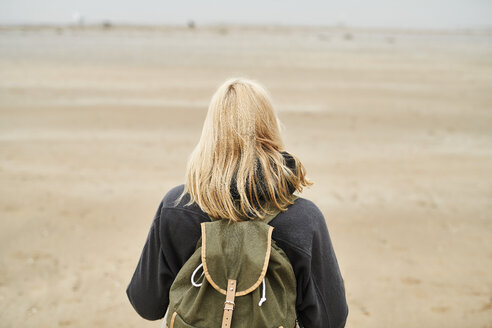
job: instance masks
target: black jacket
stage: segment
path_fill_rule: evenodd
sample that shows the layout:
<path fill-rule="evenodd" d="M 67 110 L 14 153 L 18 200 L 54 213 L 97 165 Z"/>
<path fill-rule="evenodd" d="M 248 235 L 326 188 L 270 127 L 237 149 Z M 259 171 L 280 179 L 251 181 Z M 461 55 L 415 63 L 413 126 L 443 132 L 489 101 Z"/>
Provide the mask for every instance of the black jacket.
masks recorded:
<path fill-rule="evenodd" d="M 291 261 L 297 279 L 297 296 L 296 307 L 300 325 L 310 328 L 335 328 L 344 327 L 348 312 L 343 281 L 324 218 L 318 207 L 309 200 L 299 198 L 286 211 L 281 213 L 269 223 L 274 229 L 272 237 L 278 246 L 282 248 Z M 170 287 L 179 270 L 192 254 L 201 235 L 200 223 L 209 221 L 208 217 L 196 204 L 184 206 L 189 199 L 186 195 L 177 207 L 173 204 L 183 190 L 183 184 L 169 191 L 159 205 L 135 272 L 127 289 L 128 298 L 135 309 L 144 319 L 156 320 L 164 317 L 168 305 Z"/>

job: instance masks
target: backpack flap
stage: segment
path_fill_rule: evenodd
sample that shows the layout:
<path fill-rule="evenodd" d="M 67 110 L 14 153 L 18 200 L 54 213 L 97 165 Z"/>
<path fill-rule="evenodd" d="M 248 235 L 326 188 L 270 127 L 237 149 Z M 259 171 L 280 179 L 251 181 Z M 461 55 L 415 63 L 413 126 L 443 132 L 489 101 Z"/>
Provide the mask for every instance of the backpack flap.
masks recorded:
<path fill-rule="evenodd" d="M 254 221 L 249 221 L 239 222 L 232 224 L 224 220 L 218 220 L 220 221 L 201 223 L 202 235 L 202 239 L 201 258 L 206 279 L 215 290 L 225 295 L 229 280 L 233 280 L 237 281 L 235 296 L 243 296 L 255 290 L 262 282 L 265 276 L 268 266 L 271 248 L 271 236 L 274 228 L 262 222 Z"/>

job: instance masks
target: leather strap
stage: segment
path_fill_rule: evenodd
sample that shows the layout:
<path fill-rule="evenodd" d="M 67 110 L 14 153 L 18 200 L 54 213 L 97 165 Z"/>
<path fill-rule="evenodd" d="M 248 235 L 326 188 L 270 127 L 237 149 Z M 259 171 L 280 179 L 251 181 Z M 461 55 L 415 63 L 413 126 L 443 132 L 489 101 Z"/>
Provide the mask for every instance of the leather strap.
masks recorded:
<path fill-rule="evenodd" d="M 231 328 L 233 309 L 234 311 L 234 303 L 236 288 L 236 280 L 229 279 L 227 284 L 226 299 L 226 300 L 224 304 L 224 311 L 222 323 L 222 328 Z"/>

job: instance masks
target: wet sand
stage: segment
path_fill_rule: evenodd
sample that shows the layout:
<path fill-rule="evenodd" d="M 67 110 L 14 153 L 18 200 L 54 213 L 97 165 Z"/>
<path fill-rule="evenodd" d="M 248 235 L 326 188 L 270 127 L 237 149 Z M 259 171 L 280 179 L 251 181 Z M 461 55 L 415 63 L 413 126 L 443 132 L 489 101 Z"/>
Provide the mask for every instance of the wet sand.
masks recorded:
<path fill-rule="evenodd" d="M 492 31 L 410 31 L 327 28 L 264 27 L 248 28 L 222 26 L 191 29 L 167 27 L 157 28 L 0 28 L 0 315 L 3 327 L 159 327 L 159 322 L 147 322 L 137 316 L 124 294 L 159 202 L 168 189 L 183 182 L 185 162 L 198 139 L 209 99 L 218 85 L 231 76 L 244 76 L 258 80 L 268 88 L 284 125 L 285 147 L 302 159 L 315 185 L 302 195 L 316 202 L 325 216 L 345 282 L 350 310 L 347 327 L 492 327 L 492 85 Z"/>

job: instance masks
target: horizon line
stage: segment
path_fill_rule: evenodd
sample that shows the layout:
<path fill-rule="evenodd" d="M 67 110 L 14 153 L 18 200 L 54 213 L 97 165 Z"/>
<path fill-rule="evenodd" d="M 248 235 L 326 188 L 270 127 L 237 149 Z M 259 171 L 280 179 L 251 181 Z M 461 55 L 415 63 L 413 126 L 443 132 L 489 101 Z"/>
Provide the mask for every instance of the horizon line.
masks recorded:
<path fill-rule="evenodd" d="M 181 28 L 190 30 L 204 28 L 217 28 L 232 27 L 239 28 L 243 27 L 248 28 L 260 27 L 277 28 L 296 28 L 307 29 L 311 28 L 348 29 L 383 30 L 403 31 L 449 32 L 470 32 L 474 31 L 487 32 L 492 32 L 492 25 L 483 25 L 452 27 L 414 27 L 392 26 L 356 25 L 339 23 L 337 24 L 303 24 L 281 23 L 241 23 L 219 22 L 197 24 L 195 20 L 190 20 L 183 23 L 154 23 L 130 22 L 106 20 L 102 20 L 95 22 L 90 22 L 81 24 L 72 22 L 59 23 L 55 22 L 4 23 L 0 22 L 0 28 L 73 28 L 104 28 L 108 29 L 121 27 L 132 28 Z"/>

